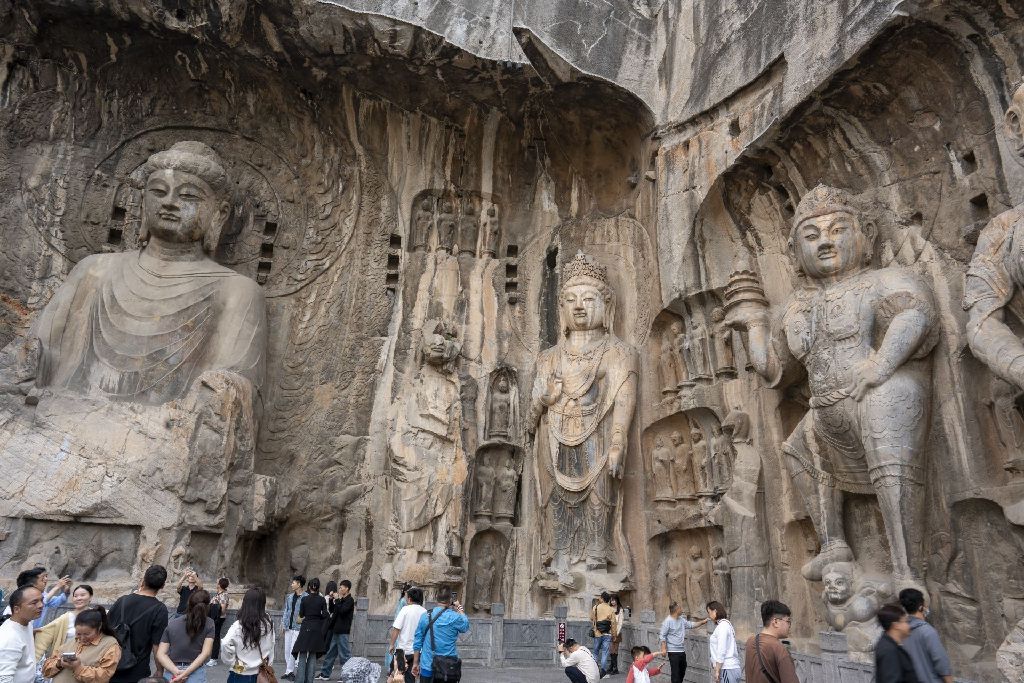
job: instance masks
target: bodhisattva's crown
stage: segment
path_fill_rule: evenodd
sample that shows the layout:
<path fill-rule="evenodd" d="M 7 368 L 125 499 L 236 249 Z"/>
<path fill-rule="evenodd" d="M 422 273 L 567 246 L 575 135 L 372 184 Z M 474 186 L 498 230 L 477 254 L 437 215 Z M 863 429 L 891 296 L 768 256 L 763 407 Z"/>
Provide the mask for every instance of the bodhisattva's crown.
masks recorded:
<path fill-rule="evenodd" d="M 858 213 L 853 196 L 847 191 L 825 185 L 819 184 L 801 198 L 796 209 L 793 226 L 798 226 L 805 220 L 832 213 L 842 212 L 855 215 Z"/>
<path fill-rule="evenodd" d="M 610 285 L 606 268 L 587 256 L 580 250 L 570 261 L 563 266 L 562 271 L 562 281 L 563 285 L 576 277 L 587 277 L 598 281 L 606 285 Z"/>

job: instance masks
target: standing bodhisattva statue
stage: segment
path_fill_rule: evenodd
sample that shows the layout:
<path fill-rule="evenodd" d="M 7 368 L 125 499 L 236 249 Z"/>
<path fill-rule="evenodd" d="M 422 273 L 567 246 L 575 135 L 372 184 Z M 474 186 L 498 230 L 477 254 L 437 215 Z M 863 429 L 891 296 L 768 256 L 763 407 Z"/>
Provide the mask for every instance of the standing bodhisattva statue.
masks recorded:
<path fill-rule="evenodd" d="M 562 268 L 559 300 L 560 342 L 539 354 L 529 424 L 534 425 L 536 458 L 541 504 L 544 510 L 544 564 L 561 575 L 581 561 L 591 570 L 604 570 L 615 557 L 613 539 L 617 533 L 621 512 L 620 484 L 636 399 L 637 352 L 613 333 L 614 295 L 605 269 L 580 252 Z"/>
<path fill-rule="evenodd" d="M 833 562 L 854 560 L 843 521 L 843 492 L 876 495 L 890 546 L 893 575 L 897 581 L 912 582 L 921 536 L 921 487 L 931 399 L 930 361 L 926 358 L 936 343 L 936 313 L 931 290 L 915 273 L 903 267 L 871 268 L 875 228 L 863 220 L 848 192 L 819 185 L 802 198 L 796 211 L 789 245 L 808 285 L 796 290 L 770 321 L 766 304 L 755 300 L 727 301 L 728 323 L 746 332 L 750 362 L 773 388 L 792 383 L 805 371 L 810 390 L 809 410 L 783 445 L 790 472 L 822 543 L 820 554 L 802 567 L 804 578 L 820 581 L 824 567 Z M 745 276 L 737 273 L 734 282 Z"/>

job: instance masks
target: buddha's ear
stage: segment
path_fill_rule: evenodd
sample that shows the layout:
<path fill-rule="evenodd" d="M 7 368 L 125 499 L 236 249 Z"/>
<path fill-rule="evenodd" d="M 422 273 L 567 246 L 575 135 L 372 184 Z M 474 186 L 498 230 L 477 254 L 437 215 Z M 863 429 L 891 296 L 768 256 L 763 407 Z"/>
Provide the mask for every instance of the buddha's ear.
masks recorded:
<path fill-rule="evenodd" d="M 866 241 L 866 245 L 864 257 L 864 263 L 869 264 L 873 261 L 875 246 L 878 234 L 878 228 L 877 223 L 873 220 L 865 220 L 861 225 L 861 229 L 864 235 Z"/>
<path fill-rule="evenodd" d="M 204 235 L 203 242 L 204 251 L 209 254 L 214 254 L 219 243 L 220 236 L 230 216 L 231 210 L 231 202 L 223 201 L 218 204 L 217 209 L 212 218 L 211 225 Z"/>

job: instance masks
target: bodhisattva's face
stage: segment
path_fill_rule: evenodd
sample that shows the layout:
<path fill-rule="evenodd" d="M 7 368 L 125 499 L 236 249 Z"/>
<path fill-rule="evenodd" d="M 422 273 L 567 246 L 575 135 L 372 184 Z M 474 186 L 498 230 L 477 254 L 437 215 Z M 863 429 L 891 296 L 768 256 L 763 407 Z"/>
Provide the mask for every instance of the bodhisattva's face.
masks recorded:
<path fill-rule="evenodd" d="M 563 315 L 567 328 L 571 331 L 584 331 L 598 329 L 605 327 L 606 306 L 607 302 L 602 294 L 596 287 L 586 284 L 578 284 L 565 287 L 561 293 L 561 304 Z"/>
<path fill-rule="evenodd" d="M 826 597 L 830 603 L 837 604 L 843 603 L 851 597 L 852 591 L 852 583 L 849 577 L 842 573 L 836 572 L 829 572 L 823 578 L 824 590 Z"/>
<path fill-rule="evenodd" d="M 228 207 L 205 181 L 195 175 L 171 169 L 163 169 L 153 172 L 148 178 L 144 189 L 142 221 L 150 236 L 174 243 L 186 243 L 201 242 L 205 233 L 226 219 Z"/>
<path fill-rule="evenodd" d="M 861 230 L 855 217 L 847 212 L 836 212 L 808 219 L 802 222 L 796 229 L 794 249 L 797 260 L 804 273 L 811 278 L 826 278 L 857 270 L 863 265 L 868 246 L 868 240 Z"/>

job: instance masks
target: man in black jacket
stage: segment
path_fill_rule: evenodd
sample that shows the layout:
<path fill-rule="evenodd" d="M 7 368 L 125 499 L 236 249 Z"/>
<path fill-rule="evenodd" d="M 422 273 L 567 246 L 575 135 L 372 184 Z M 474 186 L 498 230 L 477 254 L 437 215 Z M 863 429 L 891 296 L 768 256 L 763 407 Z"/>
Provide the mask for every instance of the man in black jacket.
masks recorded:
<path fill-rule="evenodd" d="M 900 645 L 910 634 L 910 619 L 903 607 L 898 604 L 886 604 L 880 608 L 877 617 L 884 631 L 875 648 L 875 658 L 876 666 L 875 679 L 876 683 L 918 683 L 911 657 Z"/>
<path fill-rule="evenodd" d="M 339 667 L 343 667 L 351 656 L 350 643 L 350 635 L 355 606 L 355 601 L 351 594 L 351 582 L 346 579 L 339 582 L 337 593 L 330 595 L 328 605 L 331 616 L 329 624 L 329 647 L 320 672 L 314 680 L 329 680 L 333 668 L 335 657 L 339 662 Z"/>

